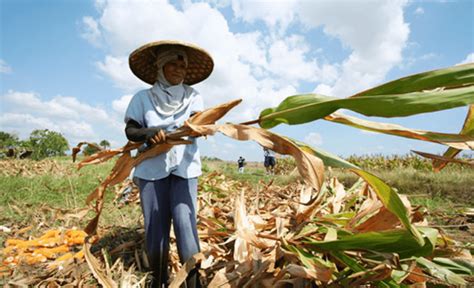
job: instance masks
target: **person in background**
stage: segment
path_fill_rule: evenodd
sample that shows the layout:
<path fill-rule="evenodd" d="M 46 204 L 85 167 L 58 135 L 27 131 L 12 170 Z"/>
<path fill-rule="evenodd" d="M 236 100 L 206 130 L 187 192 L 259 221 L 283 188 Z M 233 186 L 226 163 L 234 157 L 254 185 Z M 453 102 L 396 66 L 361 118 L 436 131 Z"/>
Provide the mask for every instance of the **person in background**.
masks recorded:
<path fill-rule="evenodd" d="M 166 133 L 174 130 L 183 125 L 184 121 L 197 112 L 203 110 L 203 101 L 201 96 L 191 85 L 203 81 L 211 74 L 213 67 L 213 60 L 205 50 L 192 44 L 176 41 L 160 41 L 147 44 L 133 51 L 129 58 L 130 68 L 135 75 L 153 87 L 138 92 L 132 98 L 125 114 L 125 132 L 128 139 L 135 142 L 145 142 L 147 146 L 163 143 L 166 139 Z M 135 167 L 134 176 L 139 186 L 141 206 L 144 218 L 146 251 L 153 277 L 151 287 L 168 286 L 168 263 L 171 222 L 173 225 L 180 261 L 184 263 L 200 250 L 196 221 L 198 176 L 201 176 L 201 163 L 196 138 L 190 138 L 191 144 L 173 146 L 169 151 L 143 161 Z M 186 280 L 186 287 L 200 287 L 199 277 L 197 269 L 192 269 Z"/>
<path fill-rule="evenodd" d="M 238 162 L 238 169 L 239 173 L 244 173 L 245 159 L 241 156 L 240 156 L 237 162 Z"/>
<path fill-rule="evenodd" d="M 266 174 L 271 175 L 275 174 L 274 173 L 274 168 L 276 164 L 275 152 L 269 149 L 264 147 L 263 149 L 264 151 L 264 165 L 266 170 Z"/>

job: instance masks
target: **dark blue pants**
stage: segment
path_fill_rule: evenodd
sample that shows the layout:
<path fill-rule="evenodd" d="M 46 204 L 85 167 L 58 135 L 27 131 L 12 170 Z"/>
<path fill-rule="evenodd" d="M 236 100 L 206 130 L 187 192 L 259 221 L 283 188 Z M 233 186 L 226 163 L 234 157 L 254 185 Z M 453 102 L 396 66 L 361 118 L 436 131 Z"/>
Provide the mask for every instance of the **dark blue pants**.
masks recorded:
<path fill-rule="evenodd" d="M 156 181 L 151 181 L 139 179 L 141 205 L 144 217 L 145 227 L 146 249 L 150 265 L 153 272 L 154 280 L 154 286 L 158 286 L 167 285 L 168 277 L 169 233 L 170 234 L 171 221 L 173 218 L 173 227 L 176 237 L 177 246 L 180 260 L 183 263 L 200 251 L 199 242 L 196 225 L 197 195 L 197 178 L 185 179 L 171 174 L 170 176 Z M 189 274 L 187 281 L 187 287 L 199 287 L 198 272 L 195 270 Z"/>

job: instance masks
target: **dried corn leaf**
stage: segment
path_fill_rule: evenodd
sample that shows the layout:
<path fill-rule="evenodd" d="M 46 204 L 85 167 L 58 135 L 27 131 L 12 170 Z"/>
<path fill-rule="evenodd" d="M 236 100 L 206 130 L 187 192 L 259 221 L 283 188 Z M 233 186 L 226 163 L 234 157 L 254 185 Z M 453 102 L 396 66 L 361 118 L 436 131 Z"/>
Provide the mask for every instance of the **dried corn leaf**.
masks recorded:
<path fill-rule="evenodd" d="M 474 166 L 474 161 L 456 159 L 448 157 L 436 155 L 437 154 L 433 154 L 417 151 L 413 150 L 411 151 L 421 156 L 426 158 L 444 162 L 445 163 L 453 162 L 454 163 L 463 164 L 465 165 Z"/>
<path fill-rule="evenodd" d="M 393 229 L 400 225 L 400 222 L 396 215 L 395 215 L 383 206 L 377 213 L 359 225 L 354 228 L 360 233 L 372 231 L 381 231 Z"/>
<path fill-rule="evenodd" d="M 375 122 L 362 119 L 356 117 L 350 116 L 335 112 L 323 118 L 326 120 L 354 127 L 365 130 L 392 135 L 437 143 L 449 146 L 455 149 L 465 149 L 470 150 L 474 149 L 474 136 L 459 134 L 452 134 L 435 132 L 420 130 L 406 128 L 399 125 L 388 123 Z"/>
<path fill-rule="evenodd" d="M 103 149 L 103 148 L 99 146 L 95 143 L 87 142 L 81 142 L 75 147 L 73 147 L 72 152 L 72 153 L 73 162 L 75 162 L 77 155 L 81 150 L 81 148 L 83 145 L 87 145 L 92 147 L 98 151 L 104 150 Z"/>
<path fill-rule="evenodd" d="M 232 124 L 214 125 L 204 125 L 200 126 L 189 123 L 187 125 L 193 130 L 203 135 L 212 135 L 218 132 L 237 140 L 244 141 L 252 140 L 260 144 L 260 145 L 283 155 L 290 155 L 294 157 L 297 164 L 298 170 L 306 182 L 319 192 L 322 185 L 324 176 L 324 166 L 322 161 L 317 157 L 303 150 L 294 142 L 287 138 L 264 129 L 243 125 Z"/>
<path fill-rule="evenodd" d="M 206 259 L 203 253 L 198 253 L 194 255 L 189 259 L 189 260 L 184 263 L 183 267 L 179 270 L 174 279 L 170 284 L 169 288 L 178 288 L 185 281 L 187 276 L 191 270 L 195 268 L 197 264 Z"/>
<path fill-rule="evenodd" d="M 474 105 L 470 105 L 462 128 L 460 132 L 460 134 L 465 135 L 474 136 Z M 433 168 L 435 172 L 438 172 L 444 168 L 448 163 L 448 162 L 442 160 L 438 160 L 434 159 L 433 164 Z M 447 150 L 443 155 L 443 157 L 449 158 L 453 159 L 461 150 L 449 147 Z"/>
<path fill-rule="evenodd" d="M 91 271 L 94 276 L 98 282 L 98 283 L 107 288 L 113 288 L 118 287 L 117 283 L 107 275 L 106 274 L 100 266 L 100 264 L 98 260 L 94 257 L 90 251 L 90 244 L 86 243 L 85 242 L 83 247 L 84 255 L 84 256 Z"/>

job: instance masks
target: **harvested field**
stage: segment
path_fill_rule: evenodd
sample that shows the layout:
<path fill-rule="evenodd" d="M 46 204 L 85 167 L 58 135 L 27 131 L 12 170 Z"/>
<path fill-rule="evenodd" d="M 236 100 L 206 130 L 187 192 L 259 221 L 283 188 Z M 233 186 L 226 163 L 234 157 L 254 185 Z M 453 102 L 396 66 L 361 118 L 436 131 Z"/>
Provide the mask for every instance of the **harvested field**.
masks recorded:
<path fill-rule="evenodd" d="M 326 180 L 322 193 L 317 194 L 297 180 L 289 184 L 274 184 L 277 177 L 263 177 L 255 184 L 213 171 L 209 171 L 199 181 L 199 219 L 198 226 L 202 251 L 193 261 L 200 263 L 201 282 L 208 287 L 227 287 L 250 286 L 275 287 L 288 285 L 305 287 L 315 282 L 318 286 L 350 287 L 395 281 L 389 275 L 400 274 L 399 281 L 409 284 L 416 282 L 448 284 L 426 267 L 436 262 L 430 257 L 417 257 L 419 261 L 406 257 L 416 252 L 408 244 L 409 240 L 399 221 L 381 205 L 371 188 L 362 182 L 346 188 L 334 178 Z M 29 223 L 13 222 L 7 218 L 2 218 L 3 244 L 1 273 L 4 284 L 17 285 L 63 286 L 69 284 L 80 286 L 103 284 L 112 286 L 145 285 L 147 278 L 147 263 L 143 248 L 143 233 L 137 191 L 128 179 L 111 194 L 105 210 L 111 214 L 112 219 L 105 217 L 103 224 L 99 226 L 98 237 L 86 237 L 80 230 L 90 216 L 81 204 L 74 209 L 60 209 L 61 202 L 54 205 L 30 206 Z M 456 216 L 439 212 L 433 213 L 420 206 L 409 204 L 408 197 L 404 197 L 404 204 L 410 207 L 410 221 L 428 233 L 438 233 L 435 250 L 427 254 L 464 263 L 471 261 L 473 224 L 472 211 L 460 210 Z M 185 268 L 179 263 L 176 248 L 172 242 L 170 270 L 174 287 L 186 277 Z M 385 233 L 391 229 L 398 239 L 377 248 L 360 249 L 368 240 L 379 241 L 374 233 Z M 462 230 L 461 242 L 451 237 Z M 11 208 L 21 213 L 24 208 L 12 204 Z M 450 281 L 465 281 L 457 274 Z M 13 166 L 29 168 L 26 162 Z M 360 271 L 353 271 L 353 260 Z M 400 253 L 400 246 L 409 249 Z M 57 162 L 50 167 L 63 166 Z M 90 177 L 85 170 L 83 177 Z M 251 169 L 261 169 L 257 165 Z"/>

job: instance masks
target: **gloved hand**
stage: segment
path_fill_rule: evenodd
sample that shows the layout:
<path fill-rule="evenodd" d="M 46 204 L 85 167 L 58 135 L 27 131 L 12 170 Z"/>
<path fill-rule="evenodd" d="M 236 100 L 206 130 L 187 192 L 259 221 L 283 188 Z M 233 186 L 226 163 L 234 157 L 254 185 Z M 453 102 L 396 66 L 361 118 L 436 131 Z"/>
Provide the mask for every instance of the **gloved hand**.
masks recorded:
<path fill-rule="evenodd" d="M 164 130 L 155 127 L 147 128 L 142 127 L 139 123 L 133 120 L 129 120 L 126 125 L 125 132 L 127 137 L 130 141 L 139 142 L 146 142 L 151 145 L 151 144 L 162 143 L 166 140 L 166 136 Z"/>
<path fill-rule="evenodd" d="M 149 129 L 153 130 L 149 132 L 147 134 L 147 142 L 154 144 L 164 143 L 166 140 L 166 135 L 164 130 L 156 128 L 146 128 L 144 129 Z"/>

